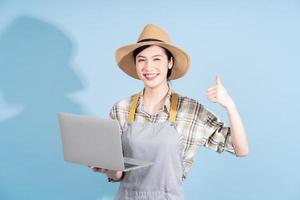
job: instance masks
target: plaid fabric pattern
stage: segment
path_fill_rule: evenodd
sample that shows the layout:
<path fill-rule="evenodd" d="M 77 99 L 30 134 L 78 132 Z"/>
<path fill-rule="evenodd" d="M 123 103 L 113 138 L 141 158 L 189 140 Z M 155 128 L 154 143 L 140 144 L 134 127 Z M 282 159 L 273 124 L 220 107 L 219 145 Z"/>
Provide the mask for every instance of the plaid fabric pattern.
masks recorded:
<path fill-rule="evenodd" d="M 231 136 L 230 127 L 225 127 L 224 124 L 216 114 L 206 108 L 195 100 L 185 96 L 182 96 L 177 93 L 178 97 L 177 114 L 175 125 L 180 135 L 180 141 L 183 146 L 182 156 L 184 164 L 183 179 L 187 177 L 188 172 L 192 165 L 194 159 L 200 147 L 206 147 L 219 153 L 226 151 L 235 155 L 235 151 L 231 142 Z M 173 91 L 169 86 L 168 96 L 162 109 L 155 115 L 151 115 L 144 110 L 143 99 L 142 95 L 139 98 L 135 116 L 135 121 L 142 122 L 162 122 L 168 119 L 171 102 L 171 92 Z M 127 122 L 131 101 L 134 95 L 133 95 L 115 103 L 111 109 L 109 114 L 112 119 L 117 119 L 119 123 L 122 133 L 127 129 Z M 139 93 L 143 95 L 143 90 Z"/>

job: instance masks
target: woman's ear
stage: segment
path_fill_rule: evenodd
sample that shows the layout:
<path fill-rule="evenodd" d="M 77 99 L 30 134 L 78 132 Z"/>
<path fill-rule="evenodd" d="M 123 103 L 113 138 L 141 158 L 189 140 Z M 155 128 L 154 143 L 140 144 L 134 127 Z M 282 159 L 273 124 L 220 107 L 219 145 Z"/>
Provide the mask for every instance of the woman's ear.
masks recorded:
<path fill-rule="evenodd" d="M 171 69 L 173 66 L 173 57 L 171 57 L 170 62 L 168 64 L 168 69 Z"/>

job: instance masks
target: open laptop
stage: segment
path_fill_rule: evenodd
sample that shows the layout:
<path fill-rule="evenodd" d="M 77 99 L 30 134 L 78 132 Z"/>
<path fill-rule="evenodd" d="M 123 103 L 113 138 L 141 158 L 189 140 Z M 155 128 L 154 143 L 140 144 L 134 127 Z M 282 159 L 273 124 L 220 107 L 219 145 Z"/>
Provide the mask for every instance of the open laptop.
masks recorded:
<path fill-rule="evenodd" d="M 58 116 L 61 134 L 64 156 L 64 160 L 68 162 L 91 166 L 113 170 L 128 171 L 144 167 L 147 167 L 153 164 L 153 162 L 126 157 L 123 157 L 121 137 L 118 121 L 111 119 L 103 119 L 95 116 L 81 115 L 69 113 L 59 112 Z"/>

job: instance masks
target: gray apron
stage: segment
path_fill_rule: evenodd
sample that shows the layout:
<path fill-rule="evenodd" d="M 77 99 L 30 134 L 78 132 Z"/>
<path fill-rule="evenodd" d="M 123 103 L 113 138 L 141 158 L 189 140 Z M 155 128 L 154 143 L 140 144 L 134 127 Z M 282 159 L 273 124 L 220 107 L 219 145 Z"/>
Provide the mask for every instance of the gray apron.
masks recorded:
<path fill-rule="evenodd" d="M 134 121 L 135 110 L 137 105 L 138 95 L 136 95 L 131 103 L 127 126 L 123 131 L 122 136 L 121 135 L 124 156 L 144 160 L 148 160 L 154 162 L 154 164 L 150 166 L 126 172 L 124 177 L 120 184 L 115 200 L 183 200 L 184 198 L 182 183 L 183 167 L 182 154 L 182 146 L 179 141 L 179 134 L 176 129 L 175 125 L 177 102 L 177 95 L 172 92 L 171 103 L 171 108 L 169 114 L 169 120 L 163 122 L 153 123 L 152 122 L 140 123 Z"/>

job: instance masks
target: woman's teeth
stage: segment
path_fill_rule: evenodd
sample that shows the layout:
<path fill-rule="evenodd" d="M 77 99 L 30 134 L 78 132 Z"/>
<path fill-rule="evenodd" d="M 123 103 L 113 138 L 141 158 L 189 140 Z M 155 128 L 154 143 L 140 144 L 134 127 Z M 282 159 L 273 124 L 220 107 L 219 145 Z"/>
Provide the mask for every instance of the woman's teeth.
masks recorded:
<path fill-rule="evenodd" d="M 144 76 L 149 77 L 153 77 L 157 75 L 158 74 L 147 74 Z"/>
<path fill-rule="evenodd" d="M 145 74 L 143 75 L 147 78 L 145 79 L 152 80 L 158 76 L 160 74 Z"/>

